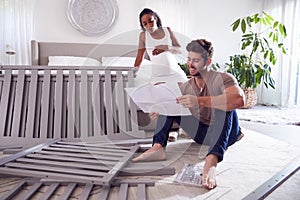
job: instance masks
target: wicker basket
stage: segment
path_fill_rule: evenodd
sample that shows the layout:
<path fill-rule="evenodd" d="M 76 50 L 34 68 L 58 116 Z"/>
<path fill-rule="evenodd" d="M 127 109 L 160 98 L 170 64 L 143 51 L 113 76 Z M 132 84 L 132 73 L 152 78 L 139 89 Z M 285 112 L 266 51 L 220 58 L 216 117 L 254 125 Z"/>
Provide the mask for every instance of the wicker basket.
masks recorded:
<path fill-rule="evenodd" d="M 253 107 L 253 106 L 257 104 L 257 95 L 256 90 L 249 88 L 246 89 L 246 88 L 243 89 L 245 96 L 245 105 L 241 108 L 249 109 Z"/>

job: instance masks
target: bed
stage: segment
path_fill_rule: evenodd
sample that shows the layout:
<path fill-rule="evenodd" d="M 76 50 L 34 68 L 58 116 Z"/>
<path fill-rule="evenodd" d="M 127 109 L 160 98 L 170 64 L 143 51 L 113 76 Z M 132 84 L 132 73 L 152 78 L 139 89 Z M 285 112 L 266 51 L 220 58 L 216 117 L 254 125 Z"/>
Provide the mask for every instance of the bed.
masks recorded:
<path fill-rule="evenodd" d="M 55 65 L 53 66 L 62 65 L 74 65 L 74 59 L 78 66 L 78 63 L 83 66 L 88 65 L 111 66 L 126 67 L 130 66 L 133 67 L 136 54 L 138 49 L 136 45 L 110 44 L 75 43 L 49 42 L 43 42 L 32 40 L 31 43 L 31 64 L 36 66 L 37 65 L 42 66 Z M 155 123 L 150 119 L 148 114 L 138 110 L 138 124 L 141 130 L 153 130 L 155 127 Z M 150 62 L 147 57 L 143 60 L 142 65 L 149 65 Z M 91 62 L 87 62 L 88 58 Z M 82 61 L 79 59 L 85 59 Z M 55 61 L 52 63 L 49 61 Z"/>

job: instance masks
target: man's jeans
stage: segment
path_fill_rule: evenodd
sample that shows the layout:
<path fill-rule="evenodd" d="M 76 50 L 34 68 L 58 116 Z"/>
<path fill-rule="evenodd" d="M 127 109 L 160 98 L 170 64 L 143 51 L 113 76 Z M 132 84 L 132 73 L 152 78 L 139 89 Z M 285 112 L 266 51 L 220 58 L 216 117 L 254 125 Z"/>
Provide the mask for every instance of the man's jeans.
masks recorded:
<path fill-rule="evenodd" d="M 228 147 L 236 142 L 240 131 L 239 123 L 237 114 L 235 110 L 227 112 L 220 110 L 215 109 L 215 120 L 214 124 L 209 126 L 200 122 L 197 118 L 192 115 L 188 116 L 167 116 L 159 115 L 157 122 L 155 133 L 153 139 L 153 143 L 160 143 L 164 148 L 167 144 L 168 136 L 174 121 L 178 123 L 181 128 L 196 142 L 199 144 L 209 145 L 209 149 L 208 154 L 213 154 L 218 156 L 218 162 L 222 161 L 225 152 Z"/>

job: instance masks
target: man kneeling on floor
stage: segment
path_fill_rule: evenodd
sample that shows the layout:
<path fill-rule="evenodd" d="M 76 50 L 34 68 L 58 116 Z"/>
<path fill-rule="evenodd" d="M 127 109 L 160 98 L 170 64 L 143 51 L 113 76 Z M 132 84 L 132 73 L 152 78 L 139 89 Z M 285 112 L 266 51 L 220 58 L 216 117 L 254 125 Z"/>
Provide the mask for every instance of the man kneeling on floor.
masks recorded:
<path fill-rule="evenodd" d="M 188 58 L 187 62 L 192 78 L 179 86 L 183 95 L 175 100 L 184 107 L 190 109 L 192 115 L 186 116 L 164 116 L 157 113 L 151 113 L 150 116 L 157 119 L 157 123 L 153 138 L 153 143 L 152 147 L 142 154 L 132 160 L 133 162 L 144 161 L 150 161 L 165 160 L 166 156 L 165 147 L 166 147 L 169 133 L 175 120 L 180 126 L 193 140 L 199 144 L 205 144 L 209 145 L 209 149 L 205 159 L 202 178 L 202 186 L 209 189 L 213 189 L 217 186 L 214 171 L 217 163 L 222 161 L 225 152 L 228 147 L 233 144 L 243 136 L 239 126 L 238 117 L 235 109 L 244 106 L 244 94 L 242 90 L 238 85 L 237 81 L 231 74 L 212 70 L 209 67 L 212 61 L 213 49 L 211 42 L 204 39 L 198 39 L 190 42 L 186 47 L 188 54 Z"/>

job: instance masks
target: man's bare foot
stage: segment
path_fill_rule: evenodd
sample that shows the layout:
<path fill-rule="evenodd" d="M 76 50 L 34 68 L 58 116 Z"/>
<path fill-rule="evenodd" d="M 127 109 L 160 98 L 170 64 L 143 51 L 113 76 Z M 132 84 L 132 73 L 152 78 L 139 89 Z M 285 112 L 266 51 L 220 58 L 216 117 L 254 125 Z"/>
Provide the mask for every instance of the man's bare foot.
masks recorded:
<path fill-rule="evenodd" d="M 213 154 L 209 154 L 205 159 L 205 164 L 203 169 L 202 180 L 202 187 L 209 189 L 212 189 L 216 187 L 217 186 L 216 179 L 216 167 L 218 162 L 218 158 L 217 156 Z"/>
<path fill-rule="evenodd" d="M 153 161 L 159 161 L 166 160 L 166 154 L 165 150 L 162 146 L 161 144 L 154 144 L 152 147 L 142 154 L 137 157 L 132 159 L 133 162 L 139 162 L 144 161 L 142 162 Z"/>

